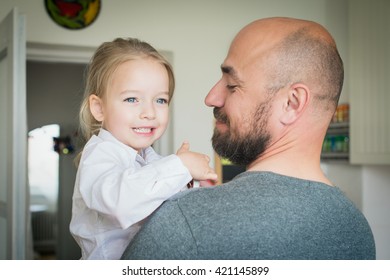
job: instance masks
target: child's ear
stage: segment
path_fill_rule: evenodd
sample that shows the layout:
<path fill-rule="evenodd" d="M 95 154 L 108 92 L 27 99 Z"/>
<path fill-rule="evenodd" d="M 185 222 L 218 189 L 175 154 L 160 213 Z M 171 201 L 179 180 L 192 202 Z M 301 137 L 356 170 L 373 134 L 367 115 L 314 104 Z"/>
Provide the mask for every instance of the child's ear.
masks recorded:
<path fill-rule="evenodd" d="M 104 118 L 103 103 L 101 99 L 102 98 L 100 98 L 94 94 L 91 94 L 89 97 L 89 105 L 91 113 L 96 120 L 100 122 L 103 122 Z"/>
<path fill-rule="evenodd" d="M 309 101 L 310 96 L 310 92 L 307 86 L 302 84 L 294 84 L 287 93 L 283 107 L 283 113 L 281 118 L 281 122 L 286 125 L 291 124 L 296 121 L 303 112 L 307 105 Z"/>

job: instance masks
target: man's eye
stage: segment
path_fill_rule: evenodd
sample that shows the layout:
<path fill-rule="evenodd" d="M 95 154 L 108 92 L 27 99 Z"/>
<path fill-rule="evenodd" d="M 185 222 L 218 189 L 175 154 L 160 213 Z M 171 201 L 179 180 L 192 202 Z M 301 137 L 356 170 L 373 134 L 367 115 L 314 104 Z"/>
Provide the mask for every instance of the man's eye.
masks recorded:
<path fill-rule="evenodd" d="M 157 103 L 160 104 L 167 104 L 168 102 L 168 100 L 164 98 L 159 98 L 158 100 L 157 98 Z"/>
<path fill-rule="evenodd" d="M 231 92 L 234 92 L 237 87 L 237 85 L 228 85 L 230 84 L 226 85 L 227 89 Z"/>
<path fill-rule="evenodd" d="M 126 102 L 133 103 L 137 102 L 137 99 L 133 97 L 129 97 L 131 98 L 126 98 L 124 101 Z"/>

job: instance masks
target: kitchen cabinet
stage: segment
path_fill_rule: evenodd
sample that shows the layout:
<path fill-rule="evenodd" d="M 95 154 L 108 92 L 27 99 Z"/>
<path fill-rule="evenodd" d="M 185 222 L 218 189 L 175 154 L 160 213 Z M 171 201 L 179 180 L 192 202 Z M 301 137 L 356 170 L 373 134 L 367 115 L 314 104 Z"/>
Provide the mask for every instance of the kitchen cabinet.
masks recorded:
<path fill-rule="evenodd" d="M 390 103 L 390 27 L 390 18 L 387 13 L 390 9 L 390 1 L 384 0 L 377 0 L 374 5 L 368 1 L 353 1 L 353 5 L 349 5 L 349 34 L 348 43 L 349 47 L 348 64 L 346 71 L 346 77 L 349 82 L 350 98 L 350 164 L 390 164 L 390 111 L 387 107 Z"/>

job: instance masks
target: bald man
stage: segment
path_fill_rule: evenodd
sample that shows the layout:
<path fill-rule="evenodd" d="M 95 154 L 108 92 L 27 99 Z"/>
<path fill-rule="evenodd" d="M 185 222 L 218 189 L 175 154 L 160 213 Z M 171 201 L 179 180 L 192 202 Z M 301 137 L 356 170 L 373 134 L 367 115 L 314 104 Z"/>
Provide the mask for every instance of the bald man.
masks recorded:
<path fill-rule="evenodd" d="M 246 166 L 248 170 L 222 186 L 195 189 L 181 193 L 167 201 L 152 216 L 126 250 L 122 259 L 334 259 L 375 259 L 375 244 L 369 224 L 363 215 L 347 197 L 323 173 L 320 166 L 320 157 L 323 140 L 329 124 L 337 106 L 343 83 L 343 65 L 334 40 L 325 28 L 314 22 L 289 18 L 268 18 L 255 21 L 247 25 L 237 34 L 221 67 L 222 76 L 205 98 L 206 105 L 213 108 L 216 123 L 212 142 L 214 150 L 221 156 L 237 164 Z"/>

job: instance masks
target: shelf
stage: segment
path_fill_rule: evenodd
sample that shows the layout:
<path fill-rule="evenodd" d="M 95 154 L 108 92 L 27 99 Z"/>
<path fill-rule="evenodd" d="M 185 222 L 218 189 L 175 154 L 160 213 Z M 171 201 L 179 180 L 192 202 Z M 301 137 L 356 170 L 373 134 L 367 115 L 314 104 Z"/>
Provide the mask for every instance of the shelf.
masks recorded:
<path fill-rule="evenodd" d="M 344 122 L 342 123 L 331 123 L 327 131 L 327 135 L 349 135 L 349 124 L 348 122 Z"/>
<path fill-rule="evenodd" d="M 328 130 L 331 129 L 345 128 L 349 128 L 349 122 L 333 122 L 335 123 L 330 123 Z"/>
<path fill-rule="evenodd" d="M 323 150 L 321 154 L 321 161 L 349 161 L 349 122 L 336 122 L 330 124 L 326 134 L 323 145 Z"/>
<path fill-rule="evenodd" d="M 321 159 L 327 160 L 330 159 L 349 159 L 349 153 L 337 152 L 326 152 L 321 154 Z"/>

